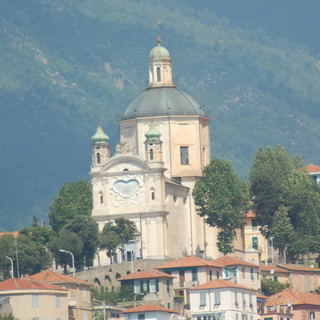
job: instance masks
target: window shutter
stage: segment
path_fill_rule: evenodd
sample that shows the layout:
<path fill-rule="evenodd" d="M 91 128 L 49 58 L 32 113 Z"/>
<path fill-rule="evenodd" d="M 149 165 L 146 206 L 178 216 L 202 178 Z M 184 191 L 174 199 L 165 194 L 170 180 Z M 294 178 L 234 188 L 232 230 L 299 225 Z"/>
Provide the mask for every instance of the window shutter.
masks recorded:
<path fill-rule="evenodd" d="M 147 280 L 147 291 L 149 294 L 150 290 L 150 280 Z"/>
<path fill-rule="evenodd" d="M 159 279 L 156 279 L 156 292 L 159 292 Z"/>

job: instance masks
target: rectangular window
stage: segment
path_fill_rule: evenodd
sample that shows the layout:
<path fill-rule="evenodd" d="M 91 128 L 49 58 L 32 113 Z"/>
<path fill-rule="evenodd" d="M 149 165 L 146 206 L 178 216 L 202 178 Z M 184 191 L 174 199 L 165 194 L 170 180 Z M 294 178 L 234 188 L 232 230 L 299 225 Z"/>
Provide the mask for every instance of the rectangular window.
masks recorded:
<path fill-rule="evenodd" d="M 32 295 L 32 306 L 35 307 L 39 307 L 39 295 Z"/>
<path fill-rule="evenodd" d="M 60 296 L 56 296 L 56 308 L 60 308 L 61 307 L 61 303 Z"/>
<path fill-rule="evenodd" d="M 83 302 L 87 302 L 87 288 L 83 288 L 82 293 L 82 300 Z"/>
<path fill-rule="evenodd" d="M 256 237 L 252 237 L 252 248 L 258 250 L 258 237 L 254 236 Z"/>
<path fill-rule="evenodd" d="M 254 279 L 254 269 L 252 268 L 250 268 L 250 276 L 253 281 Z"/>
<path fill-rule="evenodd" d="M 180 157 L 181 165 L 189 165 L 189 147 L 185 146 L 181 146 L 180 149 Z"/>
<path fill-rule="evenodd" d="M 197 270 L 194 270 L 193 268 L 192 273 L 192 281 L 198 281 L 198 277 Z"/>
<path fill-rule="evenodd" d="M 166 281 L 167 287 L 167 291 L 169 294 L 170 290 L 170 281 L 168 280 Z"/>
<path fill-rule="evenodd" d="M 237 268 L 235 268 L 237 267 L 233 268 L 233 276 L 236 280 L 237 276 Z"/>
<path fill-rule="evenodd" d="M 88 312 L 83 312 L 83 320 L 88 320 Z"/>
<path fill-rule="evenodd" d="M 258 222 L 257 224 L 257 219 L 252 219 L 252 230 L 255 231 L 257 230 Z"/>
<path fill-rule="evenodd" d="M 215 305 L 220 305 L 221 302 L 220 291 L 216 291 L 215 294 Z"/>
<path fill-rule="evenodd" d="M 245 293 L 242 293 L 243 307 L 244 311 L 246 307 L 245 294 Z"/>
<path fill-rule="evenodd" d="M 239 320 L 239 316 L 240 315 L 236 314 L 235 320 Z"/>
<path fill-rule="evenodd" d="M 171 304 L 169 303 L 167 303 L 167 308 L 170 309 L 171 309 Z"/>
<path fill-rule="evenodd" d="M 245 279 L 245 267 L 243 267 L 242 270 L 243 279 Z"/>
<path fill-rule="evenodd" d="M 206 296 L 205 292 L 201 292 L 200 295 L 200 307 L 203 306 L 207 305 L 206 304 Z"/>
<path fill-rule="evenodd" d="M 228 278 L 226 279 L 230 278 L 229 268 L 225 268 L 225 278 Z"/>
<path fill-rule="evenodd" d="M 235 305 L 238 306 L 238 293 L 236 290 L 234 294 L 235 294 Z"/>
<path fill-rule="evenodd" d="M 219 279 L 220 275 L 219 276 L 219 271 L 217 271 L 216 274 L 216 279 Z"/>
<path fill-rule="evenodd" d="M 141 287 L 140 285 L 140 281 L 139 280 L 135 280 L 134 283 L 134 293 L 138 294 L 136 293 L 141 293 L 140 289 Z"/>
<path fill-rule="evenodd" d="M 209 270 L 209 281 L 213 280 L 212 279 L 212 270 Z"/>
<path fill-rule="evenodd" d="M 138 314 L 138 320 L 145 320 L 145 314 Z"/>
<path fill-rule="evenodd" d="M 156 292 L 156 281 L 152 279 L 150 281 L 150 292 L 152 293 Z"/>

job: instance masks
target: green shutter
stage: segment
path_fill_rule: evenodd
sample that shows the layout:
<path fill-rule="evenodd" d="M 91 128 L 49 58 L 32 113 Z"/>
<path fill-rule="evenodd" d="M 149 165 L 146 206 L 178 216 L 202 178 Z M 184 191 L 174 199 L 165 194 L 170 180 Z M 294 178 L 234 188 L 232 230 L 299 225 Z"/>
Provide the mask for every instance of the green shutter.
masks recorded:
<path fill-rule="evenodd" d="M 159 292 L 159 279 L 156 279 L 156 292 Z"/>
<path fill-rule="evenodd" d="M 147 280 L 147 291 L 149 294 L 150 290 L 150 280 Z"/>
<path fill-rule="evenodd" d="M 143 293 L 144 292 L 143 285 L 143 280 L 140 280 L 140 293 Z"/>

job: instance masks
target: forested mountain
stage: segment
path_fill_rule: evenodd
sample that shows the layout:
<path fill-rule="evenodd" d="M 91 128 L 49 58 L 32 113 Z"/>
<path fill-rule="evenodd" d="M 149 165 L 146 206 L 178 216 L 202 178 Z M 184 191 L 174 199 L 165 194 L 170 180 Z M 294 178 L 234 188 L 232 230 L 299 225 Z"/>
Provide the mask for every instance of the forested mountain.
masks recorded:
<path fill-rule="evenodd" d="M 252 158 L 259 146 L 281 144 L 292 154 L 300 154 L 305 162 L 320 164 L 320 97 L 319 24 L 317 16 L 320 6 L 314 1 L 268 1 L 268 6 L 260 1 L 176 0 L 14 0 L 1 0 L 0 21 L 0 143 L 2 154 L 0 161 L 0 195 L 0 229 L 11 230 L 31 223 L 33 216 L 46 221 L 49 205 L 60 187 L 68 181 L 87 178 L 91 160 L 90 143 L 98 122 L 102 122 L 113 148 L 118 141 L 117 120 L 133 97 L 145 88 L 148 78 L 148 57 L 150 49 L 156 45 L 155 38 L 160 34 L 173 59 L 174 80 L 178 88 L 192 95 L 211 116 L 212 157 L 220 157 L 231 161 L 236 170 L 243 178 L 247 177 Z"/>

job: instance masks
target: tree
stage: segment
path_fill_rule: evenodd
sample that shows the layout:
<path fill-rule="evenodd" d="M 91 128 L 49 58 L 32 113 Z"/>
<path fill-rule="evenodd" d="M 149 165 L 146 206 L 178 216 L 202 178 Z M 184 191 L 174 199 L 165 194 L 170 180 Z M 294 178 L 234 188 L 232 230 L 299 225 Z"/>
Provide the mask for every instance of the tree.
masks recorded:
<path fill-rule="evenodd" d="M 116 227 L 112 224 L 114 223 L 108 222 L 110 223 L 106 223 L 102 231 L 99 236 L 100 236 L 100 249 L 105 249 L 107 253 L 107 255 L 110 259 L 111 265 L 113 262 L 113 257 L 116 253 L 116 250 L 120 244 L 120 238 L 117 232 Z"/>
<path fill-rule="evenodd" d="M 14 317 L 12 313 L 7 313 L 5 314 L 0 314 L 0 320 L 18 320 L 18 319 Z"/>
<path fill-rule="evenodd" d="M 239 176 L 235 174 L 230 163 L 224 160 L 218 159 L 213 159 L 207 167 L 203 171 L 203 177 L 197 182 L 193 191 L 194 202 L 197 207 L 198 213 L 208 225 L 219 228 L 218 236 L 218 240 L 217 244 L 220 252 L 226 254 L 233 251 L 233 241 L 236 229 L 243 227 L 245 222 L 245 212 L 247 208 L 248 200 L 248 195 L 245 182 L 241 180 Z"/>
<path fill-rule="evenodd" d="M 273 147 L 268 146 L 265 149 L 259 148 L 255 156 L 250 172 L 250 187 L 257 217 L 258 224 L 263 227 L 264 235 L 269 236 L 269 229 L 272 224 L 274 214 L 280 205 L 286 205 L 286 196 L 288 188 L 288 180 L 294 169 L 302 165 L 297 157 L 290 157 L 284 148 L 279 146 Z"/>
<path fill-rule="evenodd" d="M 294 237 L 294 230 L 289 218 L 287 208 L 281 205 L 275 213 L 274 217 L 270 231 L 271 234 L 274 238 L 274 246 L 279 249 L 279 255 L 282 262 L 285 254 L 285 248 L 293 241 Z"/>
<path fill-rule="evenodd" d="M 272 279 L 264 277 L 262 277 L 261 282 L 261 290 L 264 295 L 269 296 L 273 295 L 284 290 L 289 287 L 289 283 L 281 283 Z"/>
<path fill-rule="evenodd" d="M 15 240 L 13 235 L 11 234 L 6 234 L 0 237 L 0 271 L 1 269 L 3 273 L 2 275 L 4 279 L 6 279 L 10 278 L 11 264 L 10 260 L 5 257 L 8 256 L 13 259 L 14 259 L 16 255 L 15 250 Z"/>
<path fill-rule="evenodd" d="M 95 287 L 91 288 L 92 296 L 93 299 L 97 299 L 98 300 L 103 301 L 108 305 L 116 305 L 118 304 L 119 294 L 112 287 L 112 291 L 109 291 L 107 287 L 101 286 L 97 287 L 99 288 Z"/>
<path fill-rule="evenodd" d="M 57 196 L 53 201 L 50 208 L 49 217 L 49 222 L 52 227 L 54 231 L 58 232 L 71 220 L 76 216 L 81 215 L 90 216 L 91 214 L 93 204 L 92 203 L 92 186 L 90 182 L 85 180 L 80 180 L 76 182 L 69 182 L 64 185 L 60 190 Z"/>
<path fill-rule="evenodd" d="M 78 267 L 78 261 L 83 261 L 82 255 L 83 249 L 83 243 L 79 236 L 75 233 L 64 229 L 59 232 L 58 236 L 54 238 L 49 242 L 48 246 L 54 257 L 56 262 L 57 263 L 64 266 L 65 271 L 66 273 L 66 266 L 68 265 L 72 268 L 72 258 L 70 254 L 63 253 L 58 250 L 63 249 L 69 251 L 74 255 L 75 261 L 75 266 Z"/>
<path fill-rule="evenodd" d="M 89 266 L 93 264 L 94 257 L 99 244 L 99 234 L 98 225 L 96 221 L 89 216 L 79 215 L 74 217 L 68 224 L 66 224 L 63 230 L 75 233 L 81 239 L 83 246 L 81 255 L 80 260 L 77 260 L 77 266 L 84 266 L 84 259 L 87 266 Z"/>

